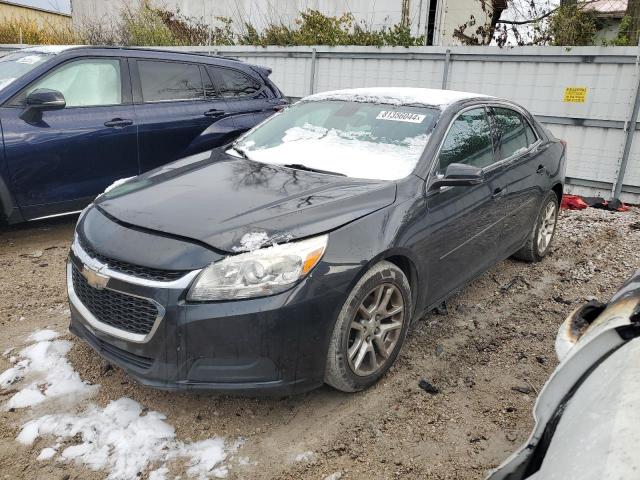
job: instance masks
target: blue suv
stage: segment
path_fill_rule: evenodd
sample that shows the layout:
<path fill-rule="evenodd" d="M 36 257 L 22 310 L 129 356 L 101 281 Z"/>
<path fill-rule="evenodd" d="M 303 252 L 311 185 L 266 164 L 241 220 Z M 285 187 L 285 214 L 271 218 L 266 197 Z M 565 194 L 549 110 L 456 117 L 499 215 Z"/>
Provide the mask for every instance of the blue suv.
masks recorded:
<path fill-rule="evenodd" d="M 134 176 L 182 157 L 205 151 L 227 143 L 286 105 L 286 100 L 281 92 L 269 79 L 270 69 L 223 57 L 130 48 L 48 46 L 24 49 L 0 58 L 0 114 L 3 148 L 0 158 L 0 220 L 12 223 L 77 212 L 89 203 L 110 184 L 119 179 Z"/>

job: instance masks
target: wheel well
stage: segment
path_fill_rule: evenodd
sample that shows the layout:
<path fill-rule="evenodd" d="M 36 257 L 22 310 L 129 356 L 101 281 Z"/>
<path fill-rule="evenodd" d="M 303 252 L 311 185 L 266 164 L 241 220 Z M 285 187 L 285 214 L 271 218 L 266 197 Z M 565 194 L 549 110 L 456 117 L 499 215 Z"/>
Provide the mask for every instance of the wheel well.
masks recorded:
<path fill-rule="evenodd" d="M 563 189 L 563 185 L 560 183 L 556 183 L 552 188 L 553 191 L 555 192 L 558 199 L 558 203 L 559 205 L 562 201 Z"/>
<path fill-rule="evenodd" d="M 405 275 L 409 281 L 409 283 L 414 301 L 414 309 L 415 307 L 415 300 L 417 296 L 418 278 L 416 269 L 412 261 L 408 257 L 401 255 L 395 255 L 385 258 L 385 260 L 390 262 L 397 266 Z"/>

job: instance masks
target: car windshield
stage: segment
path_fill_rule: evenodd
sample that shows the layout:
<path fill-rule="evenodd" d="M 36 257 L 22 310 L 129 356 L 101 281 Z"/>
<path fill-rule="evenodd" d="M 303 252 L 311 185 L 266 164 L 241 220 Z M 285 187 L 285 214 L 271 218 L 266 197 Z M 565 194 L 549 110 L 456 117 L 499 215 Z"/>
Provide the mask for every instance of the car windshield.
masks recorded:
<path fill-rule="evenodd" d="M 19 52 L 13 53 L 0 57 L 0 90 L 7 86 L 17 79 L 52 57 L 51 54 L 36 52 L 33 51 L 29 52 Z"/>
<path fill-rule="evenodd" d="M 244 136 L 235 144 L 235 149 L 255 161 L 272 164 L 287 165 L 341 174 L 351 177 L 385 180 L 397 180 L 411 174 L 420 158 L 436 120 L 440 113 L 439 109 L 422 106 L 401 106 L 360 102 L 327 100 L 298 103 L 279 113 Z"/>

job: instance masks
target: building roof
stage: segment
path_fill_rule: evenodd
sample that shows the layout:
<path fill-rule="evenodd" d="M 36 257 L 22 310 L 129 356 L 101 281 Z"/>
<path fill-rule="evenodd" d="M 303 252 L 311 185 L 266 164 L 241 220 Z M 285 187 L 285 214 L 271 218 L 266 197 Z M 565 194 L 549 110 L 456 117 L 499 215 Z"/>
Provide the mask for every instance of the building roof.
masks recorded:
<path fill-rule="evenodd" d="M 59 11 L 44 8 L 26 4 L 15 2 L 10 1 L 0 0 L 0 5 L 3 4 L 9 5 L 35 11 L 56 15 L 67 17 L 71 17 L 71 14 Z"/>
<path fill-rule="evenodd" d="M 443 107 L 458 101 L 474 98 L 488 98 L 486 95 L 449 90 L 430 89 L 424 88 L 396 87 L 374 87 L 370 88 L 360 88 L 330 91 L 311 95 L 303 99 L 307 101 L 336 100 L 401 105 L 417 104 L 424 105 Z"/>
<path fill-rule="evenodd" d="M 624 15 L 626 11 L 628 2 L 627 0 L 591 0 L 593 1 L 586 2 L 585 9 L 596 12 L 600 16 L 612 16 L 616 17 Z"/>

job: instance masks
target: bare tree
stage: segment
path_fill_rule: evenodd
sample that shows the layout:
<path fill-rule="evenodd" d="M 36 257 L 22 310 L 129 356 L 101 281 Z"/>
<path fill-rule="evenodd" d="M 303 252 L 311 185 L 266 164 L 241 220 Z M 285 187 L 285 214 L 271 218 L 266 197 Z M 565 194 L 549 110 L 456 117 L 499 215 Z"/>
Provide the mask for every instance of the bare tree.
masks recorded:
<path fill-rule="evenodd" d="M 493 42 L 500 47 L 513 42 L 518 45 L 534 44 L 543 45 L 549 44 L 562 45 L 584 45 L 593 40 L 596 31 L 595 16 L 589 6 L 597 0 L 560 0 L 559 5 L 548 0 L 478 0 L 483 11 L 491 22 L 478 25 L 476 20 L 472 15 L 469 20 L 454 30 L 454 36 L 465 44 L 478 44 L 485 45 Z M 509 18 L 504 18 L 503 12 L 508 9 L 510 14 Z M 640 0 L 630 0 L 639 4 Z"/>

